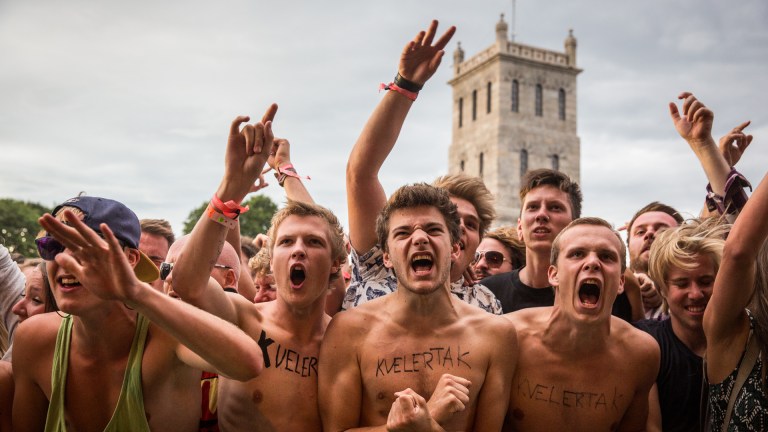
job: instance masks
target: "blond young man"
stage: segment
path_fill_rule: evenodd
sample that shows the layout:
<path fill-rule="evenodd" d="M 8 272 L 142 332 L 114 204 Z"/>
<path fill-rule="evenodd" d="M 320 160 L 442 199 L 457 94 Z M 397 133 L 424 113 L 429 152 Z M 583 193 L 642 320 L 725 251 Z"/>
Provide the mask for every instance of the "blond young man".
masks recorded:
<path fill-rule="evenodd" d="M 333 432 L 358 428 L 377 430 L 499 430 L 502 425 L 517 353 L 514 328 L 502 318 L 485 312 L 454 297 L 449 291 L 452 256 L 460 254 L 459 240 L 460 224 L 456 209 L 445 190 L 424 184 L 401 187 L 392 195 L 377 221 L 377 233 L 387 267 L 392 269 L 397 277 L 397 289 L 392 293 L 335 316 L 328 329 L 321 351 L 319 393 L 324 430 Z"/>
<path fill-rule="evenodd" d="M 548 276 L 556 294 L 554 306 L 527 309 L 506 315 L 516 326 L 520 356 L 514 377 L 505 430 L 547 431 L 560 430 L 579 431 L 612 430 L 627 431 L 644 430 L 648 413 L 648 393 L 659 369 L 659 347 L 651 337 L 611 314 L 611 308 L 620 286 L 624 285 L 625 247 L 619 236 L 606 221 L 596 218 L 582 218 L 574 221 L 561 231 L 553 243 Z"/>
<path fill-rule="evenodd" d="M 304 197 L 305 202 L 291 201 L 273 217 L 269 235 L 273 273 L 277 287 L 277 298 L 270 302 L 254 304 L 238 295 L 225 293 L 218 284 L 209 280 L 210 270 L 225 240 L 240 241 L 235 214 L 227 217 L 228 209 L 238 208 L 243 199 L 259 176 L 266 161 L 280 172 L 286 172 L 290 164 L 287 141 L 273 139 L 270 126 L 277 107 L 272 105 L 260 123 L 239 127 L 248 117 L 239 117 L 232 123 L 226 155 L 225 174 L 217 191 L 212 219 L 209 212 L 203 215 L 195 227 L 185 248 L 180 252 L 173 270 L 173 289 L 183 300 L 233 322 L 258 342 L 265 367 L 258 379 L 242 382 L 219 378 L 218 416 L 221 431 L 257 430 L 321 431 L 321 424 L 317 404 L 318 356 L 321 342 L 330 318 L 323 312 L 329 281 L 338 276 L 345 254 L 342 230 L 335 216 L 328 210 L 306 201 L 311 201 L 297 176 L 286 175 L 280 180 L 287 191 L 296 188 L 303 191 L 290 196 Z"/>

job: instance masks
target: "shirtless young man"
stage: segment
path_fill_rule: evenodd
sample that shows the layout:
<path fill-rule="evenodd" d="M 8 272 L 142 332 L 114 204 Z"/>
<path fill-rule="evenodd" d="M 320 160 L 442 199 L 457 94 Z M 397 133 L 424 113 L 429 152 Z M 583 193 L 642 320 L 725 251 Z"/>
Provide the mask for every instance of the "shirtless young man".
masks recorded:
<path fill-rule="evenodd" d="M 197 430 L 200 408 L 200 370 L 211 370 L 238 379 L 248 380 L 260 372 L 263 362 L 252 339 L 229 323 L 162 294 L 143 281 L 157 279 L 157 268 L 137 249 L 140 235 L 139 219 L 121 203 L 107 199 L 81 196 L 72 198 L 39 220 L 47 234 L 37 240 L 40 255 L 47 260 L 48 277 L 59 309 L 68 315 L 42 314 L 30 318 L 18 330 L 15 337 L 13 367 L 16 381 L 13 420 L 15 431 L 65 430 L 102 431 Z"/>
<path fill-rule="evenodd" d="M 342 303 L 342 310 L 347 310 L 379 297 L 392 293 L 397 287 L 396 276 L 383 264 L 383 252 L 377 244 L 375 219 L 388 200 L 378 176 L 379 171 L 395 145 L 408 113 L 415 102 L 417 96 L 402 87 L 421 88 L 436 71 L 440 64 L 444 48 L 455 32 L 455 27 L 451 27 L 433 43 L 439 23 L 433 20 L 428 29 L 419 33 L 403 50 L 398 67 L 397 77 L 368 120 L 350 154 L 346 172 L 347 200 L 350 232 L 352 280 Z M 460 253 L 455 256 L 451 270 L 451 292 L 461 300 L 495 314 L 502 315 L 502 306 L 489 289 L 465 278 L 474 279 L 471 264 L 480 241 L 495 217 L 492 195 L 480 178 L 460 173 L 446 175 L 436 179 L 432 185 L 446 189 L 457 206 L 462 226 L 460 242 Z"/>
<path fill-rule="evenodd" d="M 226 215 L 218 217 L 226 226 L 203 214 L 176 260 L 172 274 L 172 288 L 183 300 L 235 323 L 258 342 L 265 367 L 259 378 L 245 382 L 239 382 L 221 377 L 219 381 L 218 416 L 221 431 L 321 431 L 321 425 L 317 402 L 318 358 L 320 344 L 330 319 L 323 310 L 330 279 L 340 276 L 340 267 L 346 256 L 342 230 L 337 219 L 330 211 L 312 203 L 298 178 L 290 175 L 281 180 L 289 195 L 303 201 L 291 201 L 273 217 L 269 235 L 274 279 L 277 286 L 277 297 L 274 301 L 254 304 L 239 295 L 226 293 L 209 275 L 225 240 L 239 239 L 236 221 Z M 277 106 L 272 106 L 260 123 L 239 128 L 248 117 L 239 117 L 232 123 L 226 155 L 225 174 L 215 196 L 235 209 L 250 190 L 268 158 L 271 166 L 278 167 L 284 172 L 290 164 L 287 140 L 272 140 L 271 121 Z M 305 196 L 294 192 L 295 188 L 302 189 Z"/>
<path fill-rule="evenodd" d="M 424 184 L 401 187 L 390 197 L 377 222 L 378 242 L 384 251 L 384 263 L 397 275 L 397 288 L 394 292 L 334 316 L 322 345 L 320 361 L 319 397 L 324 431 L 332 432 L 362 427 L 372 427 L 376 430 L 499 430 L 503 423 L 517 352 L 514 327 L 506 320 L 468 304 L 451 295 L 449 278 L 452 256 L 458 254 L 460 225 L 457 209 L 444 189 Z"/>
<path fill-rule="evenodd" d="M 626 252 L 623 242 L 607 222 L 597 218 L 580 218 L 568 225 L 553 242 L 549 280 L 556 291 L 554 307 L 526 309 L 506 315 L 516 325 L 520 355 L 513 382 L 505 430 L 544 431 L 566 430 L 575 431 L 619 430 L 624 431 L 644 430 L 648 413 L 648 393 L 655 380 L 659 366 L 659 347 L 651 337 L 618 318 L 611 316 L 611 308 L 620 286 L 624 284 L 625 256 Z"/>

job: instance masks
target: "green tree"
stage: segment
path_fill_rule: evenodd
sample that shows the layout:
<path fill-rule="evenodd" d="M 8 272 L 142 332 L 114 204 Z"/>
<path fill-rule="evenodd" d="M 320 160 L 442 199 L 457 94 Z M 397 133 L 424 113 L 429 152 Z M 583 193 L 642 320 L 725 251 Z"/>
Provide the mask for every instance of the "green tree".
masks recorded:
<path fill-rule="evenodd" d="M 273 215 L 278 209 L 277 205 L 268 197 L 264 195 L 254 195 L 243 204 L 249 206 L 249 211 L 239 216 L 241 235 L 253 237 L 260 233 L 266 233 L 270 225 L 271 219 Z M 208 200 L 191 211 L 184 223 L 183 232 L 186 234 L 190 233 L 199 219 L 201 214 L 207 209 Z"/>
<path fill-rule="evenodd" d="M 0 242 L 4 244 L 11 252 L 16 252 L 20 253 L 26 257 L 39 257 L 34 240 L 40 229 L 37 219 L 45 213 L 52 210 L 38 203 L 30 202 L 26 202 L 14 199 L 5 198 L 0 200 Z"/>

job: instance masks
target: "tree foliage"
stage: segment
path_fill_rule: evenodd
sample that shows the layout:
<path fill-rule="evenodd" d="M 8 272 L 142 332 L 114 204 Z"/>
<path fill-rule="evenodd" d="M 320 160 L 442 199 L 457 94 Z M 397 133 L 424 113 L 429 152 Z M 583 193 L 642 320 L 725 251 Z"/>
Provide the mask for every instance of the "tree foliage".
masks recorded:
<path fill-rule="evenodd" d="M 243 204 L 250 208 L 249 211 L 239 216 L 241 235 L 253 237 L 260 233 L 266 233 L 270 225 L 271 219 L 273 215 L 278 209 L 277 205 L 268 197 L 264 195 L 254 195 Z M 185 221 L 183 229 L 185 235 L 190 233 L 201 216 L 207 207 L 209 201 L 205 201 L 199 206 L 192 210 Z"/>
<path fill-rule="evenodd" d="M 38 255 L 34 240 L 37 234 L 41 229 L 37 221 L 37 219 L 45 213 L 53 210 L 38 203 L 21 201 L 15 199 L 5 198 L 0 200 L 0 242 L 4 244 L 10 251 L 20 253 L 26 257 L 38 257 Z"/>

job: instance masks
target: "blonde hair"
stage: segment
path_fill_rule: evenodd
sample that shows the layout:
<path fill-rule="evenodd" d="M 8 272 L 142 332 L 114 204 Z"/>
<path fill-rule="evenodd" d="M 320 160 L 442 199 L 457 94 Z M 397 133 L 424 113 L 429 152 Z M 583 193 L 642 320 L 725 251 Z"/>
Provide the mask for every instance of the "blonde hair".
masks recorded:
<path fill-rule="evenodd" d="M 451 174 L 439 177 L 432 182 L 433 186 L 444 189 L 448 192 L 450 196 L 463 199 L 471 203 L 477 211 L 480 225 L 479 229 L 481 237 L 485 234 L 493 221 L 496 217 L 496 213 L 494 205 L 494 197 L 480 178 L 458 173 L 460 174 Z"/>
<path fill-rule="evenodd" d="M 690 219 L 677 227 L 666 229 L 656 236 L 650 248 L 649 265 L 649 275 L 659 289 L 660 294 L 665 298 L 668 289 L 667 278 L 671 268 L 678 268 L 688 270 L 696 268 L 694 261 L 700 255 L 709 256 L 713 261 L 715 273 L 719 270 L 725 241 L 725 237 L 731 226 L 723 223 L 720 219 L 709 218 L 707 219 Z"/>
<path fill-rule="evenodd" d="M 328 232 L 331 248 L 332 260 L 343 262 L 347 259 L 347 254 L 344 239 L 344 233 L 338 218 L 328 209 L 319 205 L 291 200 L 289 199 L 285 207 L 281 209 L 273 215 L 270 227 L 267 234 L 270 240 L 269 252 L 270 254 L 276 243 L 277 232 L 281 224 L 290 216 L 296 216 L 303 217 L 312 216 L 319 217 L 328 223 Z M 331 275 L 331 280 L 333 280 L 341 275 L 340 266 L 338 271 Z"/>
<path fill-rule="evenodd" d="M 248 264 L 254 275 L 259 275 L 263 276 L 271 273 L 270 258 L 269 248 L 264 247 L 260 249 L 249 261 Z"/>

